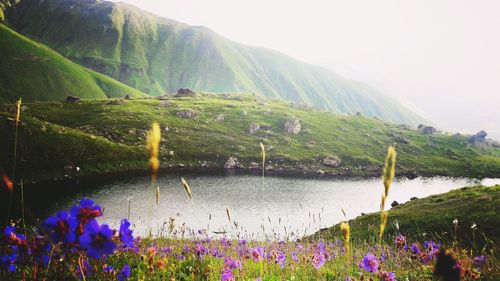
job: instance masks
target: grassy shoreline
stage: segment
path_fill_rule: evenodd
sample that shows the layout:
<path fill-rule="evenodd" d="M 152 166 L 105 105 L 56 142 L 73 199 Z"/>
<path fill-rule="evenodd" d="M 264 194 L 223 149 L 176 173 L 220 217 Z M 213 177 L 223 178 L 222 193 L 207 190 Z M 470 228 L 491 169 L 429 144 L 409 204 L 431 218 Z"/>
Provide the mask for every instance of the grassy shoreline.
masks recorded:
<path fill-rule="evenodd" d="M 434 134 L 425 134 L 418 130 L 361 116 L 343 116 L 307 108 L 298 108 L 286 103 L 259 98 L 249 95 L 230 97 L 202 94 L 195 98 L 164 97 L 157 99 L 125 100 L 120 99 L 98 100 L 85 100 L 76 104 L 60 102 L 44 102 L 23 104 L 19 134 L 18 168 L 20 177 L 28 181 L 52 180 L 83 175 L 87 176 L 132 171 L 144 171 L 147 166 L 145 140 L 145 133 L 153 120 L 159 121 L 162 131 L 160 155 L 161 168 L 165 170 L 212 171 L 223 172 L 226 161 L 235 156 L 244 168 L 234 170 L 247 171 L 252 164 L 257 172 L 261 167 L 259 142 L 265 143 L 267 157 L 266 168 L 269 174 L 284 176 L 335 177 L 380 176 L 383 164 L 382 160 L 388 145 L 395 145 L 399 152 L 398 175 L 411 178 L 416 176 L 491 177 L 500 177 L 500 148 L 489 146 L 482 147 L 468 145 L 467 136 L 453 135 L 442 132 Z M 13 116 L 15 108 L 11 105 L 1 105 L 0 110 L 0 131 L 8 133 L 0 141 L 2 147 L 10 148 L 13 144 Z M 301 130 L 298 134 L 284 133 L 284 124 L 291 118 L 299 119 Z M 0 170 L 11 171 L 12 156 L 10 149 L 0 155 Z M 322 162 L 328 157 L 341 160 L 328 166 Z M 248 132 L 251 124 L 258 124 L 261 128 L 254 133 Z M 193 111 L 193 117 L 180 118 L 179 113 Z"/>

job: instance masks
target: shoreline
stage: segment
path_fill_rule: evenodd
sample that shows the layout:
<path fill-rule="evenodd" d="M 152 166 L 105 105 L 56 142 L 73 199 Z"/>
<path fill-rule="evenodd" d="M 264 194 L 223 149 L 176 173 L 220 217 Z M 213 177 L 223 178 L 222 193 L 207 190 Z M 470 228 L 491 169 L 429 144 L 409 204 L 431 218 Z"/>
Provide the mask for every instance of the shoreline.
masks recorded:
<path fill-rule="evenodd" d="M 24 181 L 24 187 L 28 189 L 35 188 L 38 186 L 45 186 L 49 184 L 60 185 L 100 182 L 106 182 L 126 179 L 132 177 L 145 177 L 150 175 L 149 169 L 132 169 L 120 171 L 99 173 L 79 174 L 68 175 L 60 177 L 55 177 L 51 179 L 47 179 L 28 181 Z M 339 174 L 335 173 L 329 173 L 319 174 L 315 172 L 308 172 L 300 170 L 290 169 L 292 170 L 281 170 L 267 171 L 264 177 L 288 178 L 321 180 L 342 179 L 361 179 L 380 178 L 382 173 L 376 172 L 352 173 Z M 159 176 L 180 174 L 191 175 L 230 176 L 238 176 L 243 175 L 258 176 L 262 175 L 261 170 L 240 168 L 234 169 L 229 169 L 218 167 L 200 168 L 202 167 L 171 167 L 167 168 L 161 168 L 158 173 Z M 406 179 L 411 180 L 419 177 L 428 178 L 435 177 L 464 178 L 482 180 L 486 178 L 498 178 L 498 175 L 491 175 L 482 177 L 472 176 L 457 176 L 448 174 L 430 173 L 405 172 L 396 174 L 396 179 Z"/>

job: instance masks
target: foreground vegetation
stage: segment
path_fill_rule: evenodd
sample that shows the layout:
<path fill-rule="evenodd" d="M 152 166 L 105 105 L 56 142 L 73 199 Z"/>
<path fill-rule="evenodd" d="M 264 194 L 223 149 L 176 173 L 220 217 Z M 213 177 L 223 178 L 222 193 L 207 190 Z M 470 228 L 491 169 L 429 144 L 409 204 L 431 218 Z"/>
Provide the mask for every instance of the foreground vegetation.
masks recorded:
<path fill-rule="evenodd" d="M 390 212 L 401 221 L 400 234 L 391 230 L 382 244 L 375 242 L 379 229 L 354 221 L 350 222 L 352 240 L 339 233 L 333 233 L 324 239 L 306 239 L 302 241 L 287 241 L 265 242 L 226 239 L 214 240 L 203 229 L 189 234 L 193 239 L 182 239 L 176 236 L 153 238 L 134 237 L 130 223 L 124 218 L 119 229 L 113 231 L 106 225 L 101 225 L 97 222 L 103 213 L 102 208 L 86 198 L 68 211 L 61 211 L 34 228 L 18 229 L 9 225 L 0 236 L 0 279 L 5 280 L 65 280 L 69 279 L 98 280 L 350 280 L 433 280 L 435 275 L 446 276 L 444 280 L 497 280 L 498 274 L 496 245 L 491 242 L 477 242 L 472 247 L 464 248 L 459 237 L 473 234 L 497 235 L 496 229 L 487 228 L 488 224 L 498 224 L 498 211 L 493 221 L 488 216 L 459 216 L 459 235 L 451 238 L 441 232 L 444 225 L 452 225 L 451 221 L 443 222 L 438 218 L 441 213 L 453 212 L 457 206 L 456 197 L 473 199 L 491 194 L 491 203 L 498 206 L 500 187 L 471 187 L 450 192 L 440 196 L 442 207 L 431 219 L 407 212 L 403 214 L 397 209 L 417 209 L 422 213 L 432 213 L 436 209 L 428 203 L 436 200 L 436 196 L 411 202 L 410 207 L 401 207 Z M 417 229 L 406 223 L 417 217 L 419 221 Z M 472 217 L 476 223 L 476 230 L 466 224 Z M 415 235 L 421 231 L 428 232 L 427 236 Z"/>
<path fill-rule="evenodd" d="M 222 170 L 229 157 L 237 157 L 246 171 L 253 161 L 255 170 L 261 169 L 260 142 L 266 146 L 266 173 L 348 176 L 378 176 L 381 172 L 387 144 L 394 144 L 398 150 L 398 174 L 411 176 L 424 175 L 436 175 L 482 177 L 498 177 L 500 169 L 500 148 L 493 146 L 478 146 L 469 144 L 467 136 L 442 133 L 426 134 L 419 130 L 402 125 L 395 125 L 363 116 L 342 116 L 322 111 L 294 106 L 286 103 L 263 99 L 250 95 L 200 95 L 196 97 L 165 97 L 158 99 L 127 100 L 123 99 L 97 100 L 84 100 L 79 103 L 53 102 L 23 103 L 21 123 L 19 127 L 18 164 L 19 175 L 22 179 L 33 181 L 134 170 L 144 170 L 146 150 L 145 139 L 151 120 L 158 120 L 162 133 L 160 160 L 163 169 L 211 169 Z M 0 105 L 0 132 L 14 132 L 15 105 Z M 13 157 L 11 151 L 4 151 L 0 157 L 0 165 L 4 171 L 10 171 Z M 300 122 L 301 130 L 296 134 L 284 132 L 285 123 L 294 117 Z M 10 148 L 14 144 L 13 134 L 6 134 L 0 140 L 1 147 Z M 334 161 L 327 166 L 323 161 L 330 155 Z M 253 133 L 249 132 L 252 125 L 259 125 L 259 129 Z M 187 118 L 181 114 L 193 114 Z"/>
<path fill-rule="evenodd" d="M 421 199 L 415 199 L 395 207 L 390 210 L 386 232 L 390 236 L 401 234 L 413 240 L 431 239 L 449 241 L 454 241 L 459 244 L 479 248 L 485 244 L 500 245 L 500 185 L 490 187 L 480 186 L 465 187 L 444 194 L 436 195 Z M 373 236 L 373 231 L 378 228 L 380 217 L 378 213 L 364 215 L 349 221 L 352 231 L 353 238 L 360 241 L 370 241 Z M 318 232 L 309 238 L 331 240 L 341 235 L 340 225 L 335 226 Z"/>

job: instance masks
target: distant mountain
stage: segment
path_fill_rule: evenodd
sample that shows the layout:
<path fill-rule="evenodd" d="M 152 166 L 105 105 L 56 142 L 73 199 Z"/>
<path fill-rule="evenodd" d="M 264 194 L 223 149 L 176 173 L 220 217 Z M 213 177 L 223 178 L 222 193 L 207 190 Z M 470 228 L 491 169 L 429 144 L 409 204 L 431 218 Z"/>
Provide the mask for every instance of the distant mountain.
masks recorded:
<path fill-rule="evenodd" d="M 99 98 L 116 97 L 128 95 L 133 96 L 143 96 L 144 94 L 139 91 L 94 71 L 90 70 L 71 61 L 42 44 L 35 42 L 0 24 L 0 101 L 7 102 L 16 101 L 20 96 L 25 101 L 63 100 L 67 95 L 74 95 L 84 98 Z"/>
<path fill-rule="evenodd" d="M 95 0 L 22 0 L 5 11 L 7 23 L 18 31 L 50 46 L 68 58 L 151 95 L 158 95 L 175 91 L 179 88 L 184 87 L 215 92 L 253 92 L 264 96 L 303 103 L 340 113 L 360 113 L 399 123 L 416 124 L 421 120 L 418 116 L 373 88 L 359 82 L 346 79 L 325 69 L 304 63 L 274 51 L 240 44 L 227 39 L 204 27 L 187 25 L 173 20 L 162 18 L 127 4 Z"/>

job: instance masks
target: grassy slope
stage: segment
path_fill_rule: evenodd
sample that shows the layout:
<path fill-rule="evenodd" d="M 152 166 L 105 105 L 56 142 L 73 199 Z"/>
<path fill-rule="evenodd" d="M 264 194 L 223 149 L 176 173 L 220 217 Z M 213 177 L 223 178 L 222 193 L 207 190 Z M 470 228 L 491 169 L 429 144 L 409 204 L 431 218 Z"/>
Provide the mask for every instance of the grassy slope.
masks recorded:
<path fill-rule="evenodd" d="M 229 156 L 237 156 L 246 167 L 251 161 L 259 162 L 260 153 L 259 142 L 264 142 L 268 147 L 267 156 L 276 170 L 314 173 L 318 170 L 344 175 L 379 175 L 388 144 L 395 144 L 395 135 L 402 135 L 410 140 L 408 144 L 398 143 L 398 172 L 402 174 L 414 171 L 423 175 L 480 176 L 498 177 L 500 169 L 500 149 L 468 147 L 466 137 L 442 134 L 426 135 L 406 127 L 393 125 L 362 116 L 341 116 L 317 110 L 296 109 L 282 102 L 257 99 L 249 95 L 242 96 L 243 101 L 225 99 L 211 95 L 204 95 L 197 98 L 171 98 L 172 106 L 159 106 L 160 101 L 155 99 L 126 101 L 110 100 L 91 100 L 76 104 L 53 102 L 27 104 L 21 119 L 26 123 L 20 130 L 20 153 L 19 170 L 27 178 L 36 179 L 56 177 L 72 172 L 64 170 L 64 166 L 81 166 L 81 174 L 110 171 L 118 171 L 146 167 L 145 134 L 152 122 L 156 120 L 162 125 L 162 167 L 181 164 L 199 168 L 201 161 L 207 161 L 210 167 L 221 168 Z M 295 117 L 302 121 L 302 132 L 296 136 L 283 133 L 283 125 L 289 117 Z M 5 118 L 13 115 L 14 105 L 2 107 L 4 112 L 0 121 L 2 132 L 13 131 L 13 124 Z M 343 164 L 336 168 L 329 168 L 319 162 L 330 153 L 339 156 Z M 12 157 L 10 149 L 5 149 L 1 156 L 1 164 L 6 170 L 10 165 Z M 192 109 L 198 116 L 193 119 L 185 119 L 176 116 L 177 111 Z M 7 133 L 0 141 L 1 147 L 10 148 L 13 142 L 13 134 Z M 253 122 L 269 128 L 262 129 L 255 135 L 250 135 L 247 130 Z M 98 144 L 99 153 L 76 152 L 81 150 L 90 149 Z M 168 150 L 175 151 L 175 158 L 171 159 L 166 156 Z M 220 113 L 226 119 L 222 122 L 214 121 Z M 278 157 L 284 158 L 284 164 L 276 163 Z M 365 170 L 370 165 L 375 168 L 371 173 Z M 109 148 L 113 153 L 104 153 Z M 142 165 L 137 163 L 142 156 Z M 124 151 L 125 155 L 120 155 L 119 151 Z M 110 166 L 103 170 L 102 165 Z"/>
<path fill-rule="evenodd" d="M 31 40 L 0 24 L 0 101 L 11 102 L 21 97 L 26 101 L 63 100 L 67 95 L 73 95 L 85 98 L 97 98 L 116 97 L 128 95 L 133 96 L 144 96 L 141 92 L 96 72 L 92 71 L 70 61 L 49 48 Z"/>
<path fill-rule="evenodd" d="M 415 239 L 429 238 L 433 237 L 441 241 L 451 241 L 455 240 L 453 220 L 458 218 L 457 239 L 464 244 L 472 244 L 479 241 L 484 241 L 483 233 L 487 238 L 492 240 L 498 245 L 500 241 L 500 185 L 489 187 L 480 186 L 468 187 L 446 193 L 408 202 L 391 209 L 389 213 L 388 226 L 386 230 L 386 237 L 392 237 L 398 233 L 394 225 L 394 220 L 398 221 L 401 233 Z M 379 212 L 362 216 L 350 221 L 351 231 L 351 236 L 355 240 L 362 240 L 375 242 L 379 228 L 380 218 Z M 314 238 L 322 237 L 326 239 L 340 238 L 339 226 L 337 225 L 329 229 L 315 233 Z M 477 227 L 476 232 L 470 229 L 474 223 Z"/>
<path fill-rule="evenodd" d="M 21 32 L 45 43 L 67 57 L 149 94 L 156 95 L 174 91 L 182 87 L 218 92 L 253 92 L 266 96 L 302 102 L 338 112 L 354 113 L 358 111 L 370 116 L 376 116 L 384 120 L 416 125 L 421 119 L 396 102 L 384 96 L 376 90 L 357 82 L 347 80 L 324 69 L 303 63 L 273 51 L 241 45 L 226 39 L 203 27 L 193 27 L 147 13 L 127 4 L 102 1 L 57 0 L 49 1 L 23 0 L 20 4 L 6 12 L 8 22 Z"/>

